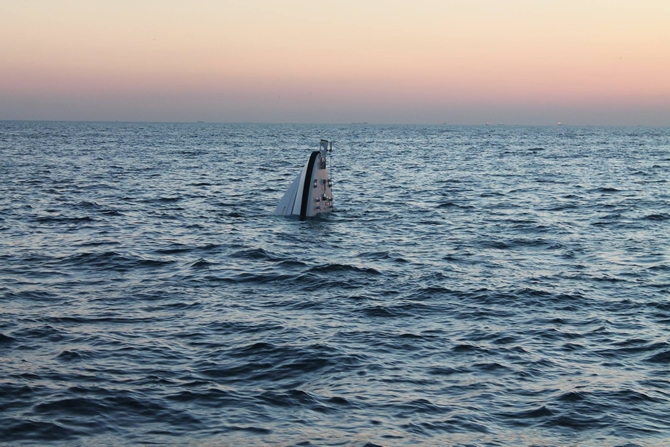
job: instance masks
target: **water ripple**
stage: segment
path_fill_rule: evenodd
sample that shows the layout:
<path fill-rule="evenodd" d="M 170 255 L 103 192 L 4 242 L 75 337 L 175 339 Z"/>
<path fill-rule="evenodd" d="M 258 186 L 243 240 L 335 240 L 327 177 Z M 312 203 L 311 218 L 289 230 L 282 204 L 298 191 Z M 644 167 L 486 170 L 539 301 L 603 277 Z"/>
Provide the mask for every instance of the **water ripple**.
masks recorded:
<path fill-rule="evenodd" d="M 666 178 L 670 168 L 670 131 L 658 128 L 366 126 L 2 122 L 0 148 L 0 375 L 0 443 L 11 445 L 358 445 L 362 446 L 431 445 L 665 445 L 670 437 L 670 284 L 669 278 L 670 202 Z M 337 141 L 330 165 L 336 209 L 330 216 L 304 221 L 272 217 L 274 206 L 321 136 Z"/>

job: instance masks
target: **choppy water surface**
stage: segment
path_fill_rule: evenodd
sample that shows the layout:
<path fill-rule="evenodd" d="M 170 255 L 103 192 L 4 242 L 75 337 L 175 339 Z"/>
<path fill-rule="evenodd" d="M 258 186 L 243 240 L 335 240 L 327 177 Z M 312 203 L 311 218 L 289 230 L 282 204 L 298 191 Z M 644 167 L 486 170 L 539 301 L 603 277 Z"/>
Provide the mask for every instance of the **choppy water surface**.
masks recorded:
<path fill-rule="evenodd" d="M 630 128 L 575 128 L 154 124 L 1 122 L 0 133 L 0 442 L 23 445 L 56 442 L 69 445 L 128 444 L 290 445 L 667 445 L 670 435 L 670 129 Z M 303 221 L 272 216 L 273 208 L 321 137 L 336 140 L 332 171 L 336 212 L 326 218 Z"/>

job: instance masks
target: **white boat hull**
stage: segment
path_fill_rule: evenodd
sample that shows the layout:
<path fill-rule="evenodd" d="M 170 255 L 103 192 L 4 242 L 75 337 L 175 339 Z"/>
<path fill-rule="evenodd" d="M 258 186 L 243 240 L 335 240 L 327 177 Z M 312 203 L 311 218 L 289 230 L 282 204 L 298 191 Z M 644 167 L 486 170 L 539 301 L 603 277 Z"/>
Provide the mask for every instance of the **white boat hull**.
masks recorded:
<path fill-rule="evenodd" d="M 300 174 L 296 177 L 285 193 L 276 208 L 274 214 L 278 215 L 289 216 L 293 215 L 298 216 L 303 220 L 321 213 L 327 213 L 333 211 L 332 185 L 328 177 L 326 162 L 326 156 L 329 146 L 329 141 L 321 140 L 321 150 L 312 152 L 309 159 L 303 167 Z"/>

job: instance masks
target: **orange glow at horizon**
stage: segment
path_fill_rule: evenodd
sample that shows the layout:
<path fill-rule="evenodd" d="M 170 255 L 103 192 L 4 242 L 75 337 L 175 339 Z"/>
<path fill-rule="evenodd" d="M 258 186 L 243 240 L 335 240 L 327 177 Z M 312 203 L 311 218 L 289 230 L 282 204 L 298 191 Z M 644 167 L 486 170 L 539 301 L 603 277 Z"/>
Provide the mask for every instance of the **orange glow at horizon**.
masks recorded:
<path fill-rule="evenodd" d="M 196 120 L 199 102 L 206 119 L 217 121 L 311 121 L 314 110 L 326 103 L 338 113 L 318 115 L 322 120 L 424 122 L 459 121 L 455 108 L 467 107 L 470 119 L 486 121 L 490 109 L 522 107 L 516 116 L 523 120 L 522 108 L 568 111 L 572 108 L 622 107 L 620 122 L 625 124 L 625 107 L 635 107 L 635 121 L 649 105 L 648 124 L 670 126 L 670 1 L 577 1 L 487 0 L 341 1 L 329 3 L 298 0 L 280 2 L 261 0 L 233 1 L 193 1 L 123 0 L 107 3 L 78 0 L 20 2 L 11 0 L 0 5 L 0 102 L 12 107 L 0 107 L 0 119 L 60 119 L 42 114 L 52 109 L 38 106 L 43 99 L 55 110 L 60 101 L 67 110 L 66 119 L 77 119 L 77 106 L 99 119 L 123 119 L 124 103 L 130 107 L 134 97 L 143 113 L 128 119 L 163 120 L 167 116 L 157 112 L 152 115 L 151 103 L 164 103 L 175 109 L 168 119 Z M 370 116 L 358 116 L 362 109 Z"/>

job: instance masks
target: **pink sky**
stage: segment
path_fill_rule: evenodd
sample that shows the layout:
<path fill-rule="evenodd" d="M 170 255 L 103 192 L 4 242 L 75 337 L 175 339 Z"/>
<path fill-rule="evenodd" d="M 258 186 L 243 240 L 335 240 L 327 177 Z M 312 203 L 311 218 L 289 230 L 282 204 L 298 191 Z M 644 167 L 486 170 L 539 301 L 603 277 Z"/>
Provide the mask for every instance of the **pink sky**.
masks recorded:
<path fill-rule="evenodd" d="M 328 1 L 234 0 L 224 1 L 116 0 L 110 3 L 85 0 L 5 0 L 0 3 L 0 119 L 53 119 L 80 120 L 320 122 L 423 123 L 477 124 L 487 122 L 514 124 L 547 124 L 670 125 L 670 2 L 666 0 L 601 1 L 549 0 L 350 0 Z"/>

